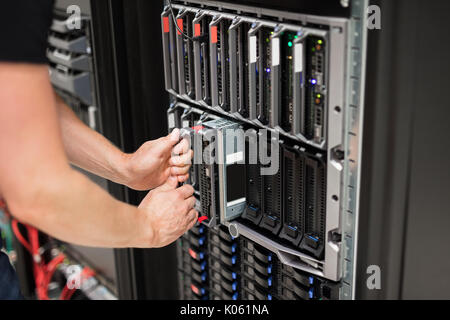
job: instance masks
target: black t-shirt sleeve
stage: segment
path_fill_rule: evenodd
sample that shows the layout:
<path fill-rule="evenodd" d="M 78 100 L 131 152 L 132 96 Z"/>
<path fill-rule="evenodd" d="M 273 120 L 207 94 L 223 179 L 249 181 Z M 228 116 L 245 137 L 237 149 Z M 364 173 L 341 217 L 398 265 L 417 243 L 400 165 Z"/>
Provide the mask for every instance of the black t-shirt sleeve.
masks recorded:
<path fill-rule="evenodd" d="M 1 0 L 0 5 L 0 61 L 39 63 L 47 63 L 46 54 L 48 31 L 52 21 L 52 12 L 54 0 Z"/>

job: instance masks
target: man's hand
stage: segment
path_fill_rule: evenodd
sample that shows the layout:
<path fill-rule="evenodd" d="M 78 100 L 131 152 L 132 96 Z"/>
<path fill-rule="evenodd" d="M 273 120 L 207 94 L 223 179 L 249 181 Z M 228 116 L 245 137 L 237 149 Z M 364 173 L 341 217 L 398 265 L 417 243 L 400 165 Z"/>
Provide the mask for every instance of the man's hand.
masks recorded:
<path fill-rule="evenodd" d="M 153 229 L 151 243 L 151 247 L 163 247 L 175 241 L 188 230 L 194 226 L 198 217 L 198 212 L 194 209 L 195 199 L 193 196 L 194 191 L 191 185 L 186 185 L 176 188 L 178 183 L 177 178 L 170 176 L 165 184 L 149 192 L 138 208 L 145 211 L 145 218 L 142 228 L 149 228 L 150 225 Z M 147 231 L 143 229 L 143 234 Z"/>
<path fill-rule="evenodd" d="M 188 141 L 184 139 L 180 142 L 179 130 L 175 129 L 172 133 L 165 137 L 144 143 L 135 153 L 125 155 L 124 160 L 124 174 L 125 179 L 124 184 L 133 189 L 138 190 L 148 190 L 161 185 L 171 176 L 175 176 L 178 182 L 186 182 L 193 154 L 193 151 L 189 149 L 189 145 Z"/>

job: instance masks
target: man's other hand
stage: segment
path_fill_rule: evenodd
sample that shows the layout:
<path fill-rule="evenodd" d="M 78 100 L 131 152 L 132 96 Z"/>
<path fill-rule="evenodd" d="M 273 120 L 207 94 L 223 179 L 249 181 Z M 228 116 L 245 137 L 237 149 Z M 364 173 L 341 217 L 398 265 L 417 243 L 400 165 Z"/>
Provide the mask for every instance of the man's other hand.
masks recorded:
<path fill-rule="evenodd" d="M 164 185 L 150 191 L 141 203 L 139 208 L 145 216 L 144 222 L 142 224 L 144 235 L 146 232 L 145 228 L 153 228 L 151 243 L 151 247 L 163 247 L 175 241 L 188 230 L 194 226 L 198 217 L 198 212 L 194 209 L 195 203 L 194 190 L 191 186 L 187 184 L 177 188 L 178 182 L 176 177 L 170 176 Z M 145 247 L 146 243 L 141 245 Z"/>

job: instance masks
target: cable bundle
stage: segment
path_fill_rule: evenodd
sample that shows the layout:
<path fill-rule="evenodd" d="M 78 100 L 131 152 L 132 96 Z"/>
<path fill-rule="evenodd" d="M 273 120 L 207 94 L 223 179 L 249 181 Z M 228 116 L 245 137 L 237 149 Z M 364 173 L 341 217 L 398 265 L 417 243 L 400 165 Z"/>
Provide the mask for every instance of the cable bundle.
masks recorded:
<path fill-rule="evenodd" d="M 39 244 L 39 233 L 37 229 L 28 225 L 24 225 L 27 231 L 29 241 L 27 241 L 20 231 L 19 228 L 19 221 L 12 219 L 11 224 L 12 230 L 18 240 L 27 250 L 31 254 L 33 262 L 33 269 L 37 295 L 39 300 L 49 300 L 48 293 L 48 287 L 55 272 L 59 265 L 65 261 L 66 257 L 63 253 L 61 253 L 46 264 L 41 254 L 41 248 Z M 70 289 L 67 283 L 63 288 L 59 300 L 70 300 L 70 299 L 76 290 L 75 288 Z M 84 267 L 81 273 L 81 283 L 86 280 L 95 275 L 94 271 L 88 267 Z M 0 199 L 0 208 L 4 210 L 7 214 L 9 216 L 5 202 Z"/>

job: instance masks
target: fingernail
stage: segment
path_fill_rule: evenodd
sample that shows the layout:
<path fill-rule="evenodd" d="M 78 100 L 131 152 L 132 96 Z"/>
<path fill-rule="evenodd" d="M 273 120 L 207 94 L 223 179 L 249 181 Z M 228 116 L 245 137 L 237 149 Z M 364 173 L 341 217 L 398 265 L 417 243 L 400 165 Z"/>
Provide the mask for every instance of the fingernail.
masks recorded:
<path fill-rule="evenodd" d="M 171 136 L 171 138 L 174 139 L 178 139 L 179 135 L 179 130 L 180 129 L 176 128 L 172 131 Z"/>

